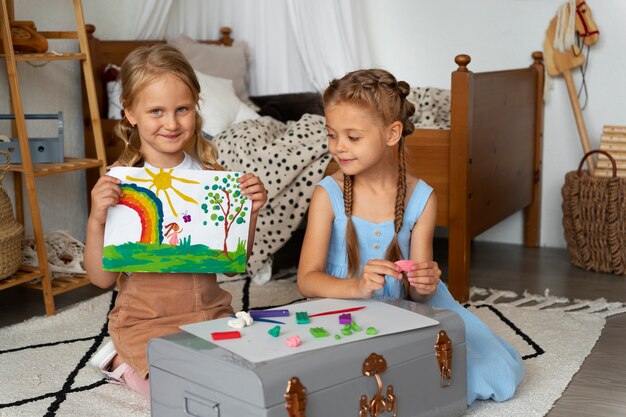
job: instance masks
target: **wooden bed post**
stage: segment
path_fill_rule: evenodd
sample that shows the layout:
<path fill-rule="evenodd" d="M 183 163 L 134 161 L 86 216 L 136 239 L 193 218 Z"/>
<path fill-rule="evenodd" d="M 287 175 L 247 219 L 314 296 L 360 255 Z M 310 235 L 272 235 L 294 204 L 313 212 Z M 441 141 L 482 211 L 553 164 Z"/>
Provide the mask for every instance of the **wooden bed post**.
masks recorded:
<path fill-rule="evenodd" d="M 542 166 L 543 121 L 543 113 L 544 101 L 543 97 L 544 89 L 544 80 L 545 76 L 543 60 L 543 53 L 535 51 L 531 54 L 534 61 L 531 67 L 535 69 L 537 73 L 536 94 L 536 108 L 534 154 L 534 168 L 532 198 L 532 203 L 524 209 L 524 246 L 536 247 L 540 246 L 541 200 Z"/>
<path fill-rule="evenodd" d="M 452 73 L 451 86 L 452 95 L 451 100 L 450 164 L 449 189 L 448 260 L 448 288 L 453 297 L 460 302 L 468 301 L 469 295 L 470 235 L 468 199 L 472 198 L 468 193 L 468 173 L 471 163 L 470 147 L 473 118 L 471 114 L 473 107 L 471 103 L 473 99 L 473 73 L 466 68 L 472 59 L 467 55 L 462 54 L 455 57 L 458 69 Z"/>

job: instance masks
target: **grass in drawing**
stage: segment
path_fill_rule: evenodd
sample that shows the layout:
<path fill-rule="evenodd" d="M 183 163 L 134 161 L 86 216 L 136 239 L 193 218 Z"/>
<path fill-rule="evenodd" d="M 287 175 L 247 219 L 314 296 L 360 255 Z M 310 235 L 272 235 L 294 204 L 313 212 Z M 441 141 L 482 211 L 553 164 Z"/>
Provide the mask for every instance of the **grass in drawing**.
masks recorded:
<path fill-rule="evenodd" d="M 226 254 L 221 250 L 215 250 L 201 244 L 191 245 L 190 237 L 184 239 L 180 245 L 174 246 L 166 244 L 148 244 L 131 242 L 116 246 L 106 246 L 104 250 L 103 265 L 104 269 L 112 271 L 137 272 L 190 272 L 205 273 L 228 272 L 244 272 L 246 268 L 246 241 L 240 239 L 235 250 Z"/>
<path fill-rule="evenodd" d="M 198 184 L 200 182 L 170 175 L 174 169 L 165 170 L 161 168 L 158 173 L 154 173 L 148 168 L 144 168 L 146 172 L 150 175 L 151 179 L 136 178 L 128 176 L 126 178 L 131 181 L 138 182 L 151 182 L 149 189 L 155 188 L 157 197 L 159 196 L 159 192 L 163 190 L 170 208 L 174 216 L 179 217 L 174 207 L 169 194 L 168 191 L 170 189 L 185 201 L 192 203 L 199 204 L 196 200 L 191 197 L 184 194 L 174 187 L 172 184 L 174 180 L 184 183 L 193 184 Z"/>
<path fill-rule="evenodd" d="M 217 226 L 222 225 L 224 234 L 222 253 L 228 257 L 228 251 L 227 242 L 230 231 L 233 224 L 242 224 L 246 223 L 246 219 L 245 215 L 248 209 L 244 205 L 248 198 L 243 196 L 238 187 L 238 181 L 239 173 L 229 173 L 229 174 L 221 179 L 217 175 L 214 178 L 215 183 L 209 186 L 205 186 L 207 193 L 205 199 L 207 202 L 201 205 L 202 210 L 209 215 L 210 222 Z M 203 225 L 208 225 L 209 221 L 204 221 Z"/>

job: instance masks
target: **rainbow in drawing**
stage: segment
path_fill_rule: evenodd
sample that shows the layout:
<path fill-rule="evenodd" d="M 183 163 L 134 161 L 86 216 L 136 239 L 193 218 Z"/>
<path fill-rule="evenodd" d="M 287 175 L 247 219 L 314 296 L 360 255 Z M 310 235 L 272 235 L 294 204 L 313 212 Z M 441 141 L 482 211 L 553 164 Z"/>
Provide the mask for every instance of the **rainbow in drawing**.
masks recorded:
<path fill-rule="evenodd" d="M 156 243 L 161 244 L 163 239 L 161 232 L 163 219 L 163 209 L 161 200 L 151 190 L 129 183 L 120 185 L 123 194 L 118 203 L 132 209 L 138 214 L 141 221 L 141 234 L 140 243 L 152 244 Z"/>

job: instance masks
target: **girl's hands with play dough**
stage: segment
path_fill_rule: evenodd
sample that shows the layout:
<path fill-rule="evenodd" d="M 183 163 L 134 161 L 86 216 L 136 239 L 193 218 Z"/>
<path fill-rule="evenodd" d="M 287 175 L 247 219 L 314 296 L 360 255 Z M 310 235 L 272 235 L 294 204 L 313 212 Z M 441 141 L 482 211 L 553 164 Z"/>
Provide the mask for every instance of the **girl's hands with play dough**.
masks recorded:
<path fill-rule="evenodd" d="M 362 275 L 357 281 L 357 298 L 370 298 L 373 292 L 382 289 L 385 284 L 385 276 L 387 275 L 398 279 L 402 279 L 401 268 L 390 261 L 379 259 L 370 259 L 363 268 Z"/>
<path fill-rule="evenodd" d="M 418 262 L 420 263 L 415 262 L 411 265 L 410 270 L 406 272 L 409 283 L 419 295 L 428 296 L 432 295 L 436 290 L 442 273 L 438 266 L 437 262 L 431 261 Z"/>

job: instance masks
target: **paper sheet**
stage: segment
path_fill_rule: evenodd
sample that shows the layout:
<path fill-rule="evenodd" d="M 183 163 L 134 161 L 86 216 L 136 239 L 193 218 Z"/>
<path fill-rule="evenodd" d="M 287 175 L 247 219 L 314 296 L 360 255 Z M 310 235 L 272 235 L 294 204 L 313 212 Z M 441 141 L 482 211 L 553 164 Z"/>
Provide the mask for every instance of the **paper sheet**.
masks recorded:
<path fill-rule="evenodd" d="M 103 269 L 111 271 L 140 272 L 185 272 L 210 273 L 245 272 L 246 266 L 251 201 L 240 193 L 238 179 L 244 173 L 227 171 L 114 167 L 107 174 L 122 180 L 121 188 L 122 194 L 118 204 L 108 210 L 104 239 L 103 258 Z"/>
<path fill-rule="evenodd" d="M 287 317 L 267 317 L 286 324 L 275 324 L 256 321 L 251 325 L 239 330 L 242 338 L 214 341 L 210 333 L 236 330 L 226 325 L 230 317 L 181 326 L 181 329 L 230 351 L 254 363 L 285 357 L 289 355 L 361 340 L 437 325 L 438 321 L 414 312 L 382 302 L 373 300 L 319 299 L 311 301 L 280 307 L 280 309 L 288 309 L 291 314 Z M 343 335 L 340 330 L 345 326 L 339 323 L 339 314 L 315 317 L 311 318 L 309 324 L 296 324 L 296 312 L 307 312 L 309 316 L 323 312 L 364 306 L 365 308 L 350 313 L 354 322 L 361 327 L 361 331 L 354 332 L 350 335 Z M 312 335 L 310 329 L 316 327 L 322 327 L 329 332 L 329 337 L 317 338 Z M 285 339 L 298 334 L 301 340 L 301 345 L 295 348 L 287 346 Z M 277 325 L 281 327 L 279 337 L 271 336 L 268 331 Z M 373 327 L 379 332 L 375 335 L 368 335 L 365 330 L 369 327 Z M 340 339 L 336 339 L 334 335 L 340 335 Z"/>

